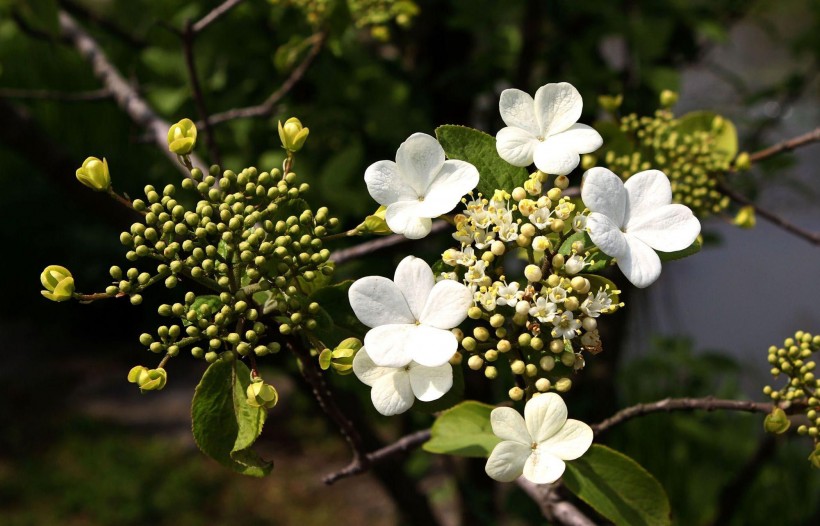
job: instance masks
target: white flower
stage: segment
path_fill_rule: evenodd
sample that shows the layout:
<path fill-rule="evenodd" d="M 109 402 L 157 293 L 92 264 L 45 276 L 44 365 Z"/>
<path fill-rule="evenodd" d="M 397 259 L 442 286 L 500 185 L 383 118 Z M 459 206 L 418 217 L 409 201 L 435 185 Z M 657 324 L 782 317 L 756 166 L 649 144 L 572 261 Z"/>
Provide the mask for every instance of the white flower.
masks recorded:
<path fill-rule="evenodd" d="M 594 297 L 590 292 L 588 296 L 582 303 L 579 309 L 586 315 L 594 318 L 599 316 L 601 312 L 603 312 L 610 308 L 612 304 L 612 300 L 609 294 L 603 290 L 599 290 Z"/>
<path fill-rule="evenodd" d="M 538 297 L 535 302 L 535 305 L 529 309 L 529 315 L 537 318 L 540 322 L 545 323 L 552 322 L 557 313 L 557 305 L 547 301 L 546 297 Z"/>
<path fill-rule="evenodd" d="M 581 271 L 586 265 L 584 258 L 576 254 L 567 259 L 564 265 L 564 270 L 570 275 L 574 275 Z"/>
<path fill-rule="evenodd" d="M 555 316 L 552 320 L 553 325 L 555 326 L 552 332 L 553 337 L 568 340 L 575 337 L 582 324 L 580 320 L 574 319 L 574 314 L 570 311 L 565 311 L 559 316 Z"/>
<path fill-rule="evenodd" d="M 399 146 L 395 161 L 379 161 L 368 167 L 365 173 L 365 180 L 369 193 L 378 203 L 387 207 L 385 219 L 390 229 L 410 239 L 418 239 L 426 236 L 431 230 L 431 219 L 450 211 L 456 206 L 463 195 L 475 188 L 479 179 L 478 171 L 472 164 L 457 160 L 445 160 L 444 150 L 434 138 L 422 133 L 415 133 Z"/>
<path fill-rule="evenodd" d="M 551 289 L 549 295 L 549 301 L 556 303 L 561 303 L 565 301 L 567 297 L 567 290 L 562 287 L 558 286 Z"/>
<path fill-rule="evenodd" d="M 617 259 L 618 266 L 629 281 L 639 288 L 647 287 L 657 279 L 661 272 L 661 260 L 655 251 L 672 252 L 684 249 L 692 244 L 700 232 L 700 223 L 689 208 L 680 204 L 671 204 L 672 194 L 670 182 L 663 172 L 656 170 L 648 170 L 635 174 L 624 183 L 619 177 L 606 168 L 598 167 L 587 170 L 582 181 L 582 200 L 591 212 L 586 220 L 591 240 L 606 254 Z"/>
<path fill-rule="evenodd" d="M 567 408 L 560 396 L 554 393 L 545 393 L 528 400 L 524 410 L 524 418 L 514 409 L 506 407 L 495 408 L 491 414 L 491 423 L 494 434 L 503 440 L 493 450 L 484 469 L 491 478 L 503 482 L 510 482 L 522 475 L 533 483 L 544 484 L 555 482 L 564 473 L 566 460 L 573 460 L 582 456 L 592 444 L 593 432 L 590 426 L 580 421 L 567 418 Z"/>
<path fill-rule="evenodd" d="M 547 84 L 536 91 L 535 98 L 524 92 L 516 89 L 507 89 L 502 92 L 499 102 L 500 115 L 507 126 L 496 134 L 496 147 L 500 156 L 514 166 L 528 166 L 534 162 L 538 169 L 549 174 L 565 175 L 571 172 L 580 162 L 580 154 L 593 152 L 601 146 L 603 141 L 599 133 L 589 126 L 576 123 L 582 112 L 582 99 L 577 90 L 570 84 L 562 82 Z"/>
<path fill-rule="evenodd" d="M 524 293 L 519 290 L 520 286 L 519 282 L 513 282 L 503 285 L 498 288 L 498 297 L 497 301 L 498 305 L 514 307 L 519 300 L 523 297 Z"/>
<path fill-rule="evenodd" d="M 428 367 L 437 367 L 447 363 L 457 349 L 457 340 L 450 330 L 464 321 L 473 298 L 472 293 L 467 287 L 457 281 L 445 280 L 436 283 L 431 268 L 423 260 L 410 256 L 402 260 L 396 269 L 394 281 L 378 276 L 370 276 L 357 280 L 349 289 L 350 304 L 360 321 L 371 328 L 365 336 L 364 342 L 370 357 L 377 365 L 387 367 L 404 367 L 412 361 Z"/>
<path fill-rule="evenodd" d="M 405 412 L 412 406 L 415 400 L 430 401 L 438 399 L 451 389 L 453 382 L 452 366 L 448 363 L 435 367 L 425 367 L 413 361 L 402 367 L 388 367 L 378 366 L 366 352 L 366 347 L 362 347 L 356 354 L 353 360 L 353 371 L 360 381 L 371 387 L 371 399 L 377 411 L 385 416 L 389 416 Z"/>

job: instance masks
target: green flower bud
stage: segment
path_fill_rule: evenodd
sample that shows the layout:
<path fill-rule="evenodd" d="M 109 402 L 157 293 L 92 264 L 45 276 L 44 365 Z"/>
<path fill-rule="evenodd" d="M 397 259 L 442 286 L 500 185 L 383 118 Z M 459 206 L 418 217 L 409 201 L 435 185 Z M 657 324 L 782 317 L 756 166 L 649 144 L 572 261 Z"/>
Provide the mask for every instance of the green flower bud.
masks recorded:
<path fill-rule="evenodd" d="M 619 94 L 614 96 L 610 95 L 602 95 L 598 97 L 598 103 L 604 110 L 609 112 L 613 112 L 618 109 L 621 105 L 623 101 L 623 94 Z"/>
<path fill-rule="evenodd" d="M 309 134 L 309 129 L 302 126 L 298 118 L 292 117 L 286 121 L 284 125 L 279 120 L 278 128 L 280 139 L 283 147 L 290 152 L 294 153 L 300 150 L 303 146 Z"/>
<path fill-rule="evenodd" d="M 153 369 L 149 369 L 143 366 L 136 366 L 128 372 L 128 381 L 131 383 L 136 383 L 142 392 L 156 390 L 160 390 L 165 387 L 167 380 L 167 374 L 164 368 Z"/>
<path fill-rule="evenodd" d="M 76 170 L 76 177 L 82 184 L 96 191 L 107 191 L 110 187 L 110 175 L 106 159 L 101 160 L 95 157 L 88 157 L 83 163 L 81 167 Z"/>
<path fill-rule="evenodd" d="M 776 407 L 772 412 L 765 417 L 764 422 L 764 430 L 769 433 L 780 434 L 784 433 L 790 428 L 790 421 L 784 410 L 778 407 Z"/>
<path fill-rule="evenodd" d="M 251 407 L 271 409 L 278 403 L 278 394 L 276 390 L 272 385 L 264 383 L 260 378 L 255 378 L 246 391 L 247 397 L 247 402 Z"/>
<path fill-rule="evenodd" d="M 751 163 L 750 156 L 748 152 L 741 152 L 736 158 L 734 162 L 734 166 L 736 170 L 741 171 L 746 171 L 751 167 Z"/>
<path fill-rule="evenodd" d="M 318 359 L 320 368 L 323 370 L 326 370 L 331 366 L 332 350 L 325 348 L 319 355 Z"/>
<path fill-rule="evenodd" d="M 679 96 L 676 92 L 666 89 L 668 90 L 663 90 L 660 94 L 660 105 L 664 108 L 669 108 L 674 105 L 678 100 Z"/>
<path fill-rule="evenodd" d="M 391 234 L 392 230 L 387 225 L 385 218 L 386 210 L 386 206 L 381 206 L 372 214 L 367 216 L 363 222 L 356 227 L 356 231 L 363 234 L 365 233 L 381 235 Z"/>
<path fill-rule="evenodd" d="M 170 127 L 167 136 L 168 146 L 170 151 L 178 155 L 187 155 L 191 153 L 196 143 L 197 131 L 195 124 L 189 119 L 185 118 Z"/>
<path fill-rule="evenodd" d="M 50 265 L 44 269 L 40 276 L 42 285 L 47 290 L 42 290 L 41 294 L 48 299 L 57 302 L 65 301 L 71 298 L 74 292 L 74 280 L 69 270 L 64 267 L 57 265 Z"/>
<path fill-rule="evenodd" d="M 468 367 L 473 370 L 478 370 L 482 368 L 484 364 L 484 360 L 478 355 L 472 355 L 468 360 Z"/>
<path fill-rule="evenodd" d="M 734 219 L 732 223 L 741 228 L 748 229 L 754 228 L 756 221 L 755 210 L 753 206 L 749 205 L 750 206 L 745 206 L 740 209 Z"/>
<path fill-rule="evenodd" d="M 808 458 L 814 468 L 820 469 L 820 443 L 811 454 Z"/>
<path fill-rule="evenodd" d="M 330 366 L 338 373 L 342 375 L 350 374 L 352 371 L 352 364 L 354 356 L 363 345 L 361 341 L 356 338 L 347 338 L 341 342 L 331 353 Z"/>

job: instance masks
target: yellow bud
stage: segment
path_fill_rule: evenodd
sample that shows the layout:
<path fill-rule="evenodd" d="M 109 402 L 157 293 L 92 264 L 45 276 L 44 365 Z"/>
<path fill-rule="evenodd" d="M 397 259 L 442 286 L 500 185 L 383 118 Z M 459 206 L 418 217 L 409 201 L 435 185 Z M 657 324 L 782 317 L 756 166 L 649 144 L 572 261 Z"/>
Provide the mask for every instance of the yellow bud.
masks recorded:
<path fill-rule="evenodd" d="M 290 152 L 294 153 L 300 150 L 303 146 L 309 134 L 309 128 L 303 127 L 298 118 L 292 117 L 287 120 L 284 125 L 279 120 L 278 128 L 280 139 L 283 147 Z"/>
<path fill-rule="evenodd" d="M 751 167 L 751 163 L 750 156 L 748 152 L 741 152 L 736 158 L 734 162 L 734 166 L 736 170 L 741 171 L 746 171 Z"/>
<path fill-rule="evenodd" d="M 733 221 L 735 225 L 741 228 L 750 229 L 755 227 L 756 221 L 755 210 L 753 206 L 749 205 L 741 208 L 738 212 Z"/>
<path fill-rule="evenodd" d="M 388 226 L 385 219 L 386 210 L 386 206 L 381 206 L 372 214 L 367 216 L 363 222 L 355 228 L 358 233 L 365 233 L 381 235 L 391 234 L 392 230 Z"/>
<path fill-rule="evenodd" d="M 160 390 L 165 387 L 167 380 L 167 373 L 164 368 L 153 369 L 149 369 L 143 366 L 135 366 L 129 371 L 127 379 L 131 383 L 136 383 L 142 392 L 156 390 Z"/>
<path fill-rule="evenodd" d="M 590 154 L 584 154 L 581 159 L 581 166 L 583 170 L 588 170 L 597 165 L 597 161 L 596 157 Z"/>
<path fill-rule="evenodd" d="M 88 157 L 83 163 L 81 167 L 76 170 L 76 177 L 82 184 L 96 191 L 107 191 L 110 186 L 110 175 L 106 159 L 101 160 L 95 157 Z"/>
<path fill-rule="evenodd" d="M 668 89 L 664 90 L 660 93 L 660 103 L 662 107 L 667 108 L 671 107 L 677 102 L 679 97 L 678 93 Z"/>
<path fill-rule="evenodd" d="M 352 373 L 352 363 L 356 353 L 362 348 L 363 344 L 359 339 L 353 337 L 343 340 L 331 353 L 330 366 L 339 374 L 344 375 Z"/>
<path fill-rule="evenodd" d="M 621 106 L 623 99 L 623 95 L 619 94 L 614 96 L 610 95 L 602 95 L 598 97 L 598 102 L 601 107 L 606 111 L 612 112 L 616 110 Z"/>
<path fill-rule="evenodd" d="M 170 127 L 168 132 L 167 139 L 169 150 L 178 155 L 187 155 L 191 153 L 195 145 L 197 136 L 197 130 L 195 124 L 189 119 L 185 118 Z"/>
<path fill-rule="evenodd" d="M 64 267 L 57 265 L 50 265 L 44 269 L 40 276 L 42 285 L 47 290 L 42 290 L 41 294 L 48 299 L 57 302 L 65 301 L 71 298 L 74 292 L 74 281 L 70 271 Z"/>
<path fill-rule="evenodd" d="M 278 403 L 278 394 L 276 390 L 272 385 L 264 383 L 262 380 L 257 378 L 249 385 L 246 392 L 248 406 L 259 408 L 263 407 L 267 409 L 273 408 Z"/>
<path fill-rule="evenodd" d="M 783 409 L 776 407 L 772 412 L 765 417 L 764 422 L 764 428 L 766 432 L 777 434 L 785 433 L 790 428 L 790 420 Z"/>

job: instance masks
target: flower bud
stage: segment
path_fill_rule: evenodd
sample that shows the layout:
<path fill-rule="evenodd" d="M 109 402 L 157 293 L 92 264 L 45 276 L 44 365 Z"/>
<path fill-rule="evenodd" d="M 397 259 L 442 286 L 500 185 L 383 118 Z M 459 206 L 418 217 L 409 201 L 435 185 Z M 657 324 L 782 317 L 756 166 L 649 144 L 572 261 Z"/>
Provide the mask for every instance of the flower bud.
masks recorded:
<path fill-rule="evenodd" d="M 741 228 L 748 229 L 754 228 L 756 221 L 755 210 L 753 206 L 749 205 L 741 208 L 738 212 L 733 221 L 735 225 Z"/>
<path fill-rule="evenodd" d="M 528 281 L 532 283 L 540 282 L 543 276 L 542 272 L 539 266 L 531 264 L 526 266 L 524 270 L 524 274 Z"/>
<path fill-rule="evenodd" d="M 751 166 L 751 161 L 750 156 L 748 152 L 741 152 L 736 158 L 734 162 L 734 166 L 737 171 L 744 171 L 748 170 Z"/>
<path fill-rule="evenodd" d="M 195 146 L 197 135 L 197 130 L 195 124 L 189 119 L 185 118 L 170 127 L 168 132 L 167 139 L 169 150 L 175 154 L 184 156 L 190 154 Z"/>
<path fill-rule="evenodd" d="M 359 339 L 351 337 L 344 340 L 331 352 L 330 366 L 339 374 L 344 375 L 352 373 L 352 363 L 356 353 L 362 348 L 363 344 Z"/>
<path fill-rule="evenodd" d="M 669 108 L 678 102 L 679 94 L 671 90 L 665 89 L 660 94 L 660 105 L 665 108 Z"/>
<path fill-rule="evenodd" d="M 776 406 L 770 414 L 766 415 L 764 422 L 764 430 L 769 433 L 780 434 L 784 433 L 790 428 L 790 421 L 784 410 Z"/>
<path fill-rule="evenodd" d="M 167 380 L 167 373 L 164 368 L 150 369 L 143 366 L 135 366 L 129 371 L 127 379 L 131 383 L 136 383 L 142 392 L 156 390 L 161 390 L 165 387 Z"/>
<path fill-rule="evenodd" d="M 623 97 L 622 93 L 617 95 L 600 95 L 598 98 L 598 103 L 604 111 L 613 112 L 618 109 L 621 105 L 623 101 Z"/>
<path fill-rule="evenodd" d="M 252 383 L 248 386 L 246 393 L 247 397 L 247 403 L 252 407 L 259 408 L 263 407 L 267 409 L 273 408 L 278 403 L 278 394 L 275 388 L 271 385 L 266 383 L 260 378 L 255 378 Z"/>
<path fill-rule="evenodd" d="M 88 157 L 83 163 L 81 167 L 76 170 L 76 177 L 82 184 L 96 191 L 107 191 L 110 187 L 110 175 L 106 159 L 101 160 L 95 157 Z"/>
<path fill-rule="evenodd" d="M 47 290 L 42 290 L 41 294 L 48 299 L 57 302 L 65 301 L 71 298 L 74 292 L 74 281 L 70 271 L 64 267 L 57 265 L 50 265 L 44 269 L 40 276 L 42 285 Z"/>
<path fill-rule="evenodd" d="M 576 254 L 567 259 L 564 265 L 564 269 L 567 274 L 572 275 L 576 274 L 584 269 L 585 263 L 584 258 Z"/>
<path fill-rule="evenodd" d="M 309 132 L 309 128 L 304 128 L 298 118 L 292 117 L 286 121 L 284 125 L 279 121 L 278 129 L 281 142 L 283 147 L 289 152 L 294 153 L 300 150 L 303 146 L 308 136 Z"/>
<path fill-rule="evenodd" d="M 386 206 L 381 206 L 372 214 L 367 216 L 363 222 L 355 228 L 358 233 L 365 233 L 381 235 L 391 234 L 392 230 L 387 225 L 385 218 L 386 210 Z"/>

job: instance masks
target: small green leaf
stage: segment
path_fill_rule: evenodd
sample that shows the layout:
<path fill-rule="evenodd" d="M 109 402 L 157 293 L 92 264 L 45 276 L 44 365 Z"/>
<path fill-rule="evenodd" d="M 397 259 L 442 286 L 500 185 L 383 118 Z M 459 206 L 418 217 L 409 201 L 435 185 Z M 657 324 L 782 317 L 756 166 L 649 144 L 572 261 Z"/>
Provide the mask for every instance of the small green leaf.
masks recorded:
<path fill-rule="evenodd" d="M 672 261 L 684 258 L 697 253 L 701 250 L 702 246 L 700 239 L 696 239 L 689 247 L 675 252 L 663 252 L 657 251 L 658 256 L 660 257 L 661 261 Z"/>
<path fill-rule="evenodd" d="M 727 161 L 732 161 L 737 154 L 738 146 L 737 132 L 733 123 L 728 119 L 710 111 L 695 111 L 682 116 L 677 121 L 675 128 L 679 133 L 686 134 L 690 134 L 699 131 L 704 131 L 713 136 L 712 151 L 721 155 Z M 713 126 L 716 117 L 720 117 L 722 124 L 716 131 Z"/>
<path fill-rule="evenodd" d="M 246 391 L 250 382 L 250 371 L 241 361 L 235 360 L 231 362 L 218 361 L 209 366 L 196 389 L 192 403 L 192 426 L 194 438 L 197 445 L 204 453 L 225 466 L 241 474 L 259 477 L 267 475 L 273 467 L 272 463 L 262 459 L 251 447 L 260 435 L 267 415 L 266 410 L 250 406 L 247 402 Z"/>
<path fill-rule="evenodd" d="M 478 130 L 463 126 L 451 125 L 443 125 L 435 129 L 436 136 L 449 159 L 463 160 L 472 164 L 479 170 L 480 178 L 476 189 L 489 198 L 493 196 L 496 188 L 510 192 L 517 186 L 523 185 L 529 176 L 525 168 L 512 166 L 499 156 L 496 149 L 496 141 L 494 137 Z"/>
<path fill-rule="evenodd" d="M 496 407 L 470 400 L 461 403 L 441 414 L 431 428 L 431 439 L 422 446 L 424 450 L 433 453 L 461 456 L 487 458 L 493 449 L 501 440 L 492 431 L 490 420 L 490 413 Z"/>
<path fill-rule="evenodd" d="M 663 526 L 671 524 L 671 510 L 667 495 L 659 482 L 648 472 L 634 460 L 616 451 L 601 445 L 595 444 L 579 459 L 568 462 L 562 481 L 567 488 L 604 517 L 616 525 L 641 526 Z"/>

